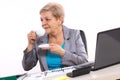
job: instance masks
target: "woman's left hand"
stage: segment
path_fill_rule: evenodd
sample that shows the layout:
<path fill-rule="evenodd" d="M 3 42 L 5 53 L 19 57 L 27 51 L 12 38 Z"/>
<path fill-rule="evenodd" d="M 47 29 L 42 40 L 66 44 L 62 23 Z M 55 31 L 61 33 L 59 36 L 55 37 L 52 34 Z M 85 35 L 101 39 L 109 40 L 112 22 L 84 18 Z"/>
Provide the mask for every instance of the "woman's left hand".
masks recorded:
<path fill-rule="evenodd" d="M 65 52 L 65 51 L 61 46 L 57 44 L 51 43 L 49 47 L 43 48 L 41 49 L 45 50 L 49 50 L 53 53 L 58 54 L 61 56 L 64 56 Z"/>

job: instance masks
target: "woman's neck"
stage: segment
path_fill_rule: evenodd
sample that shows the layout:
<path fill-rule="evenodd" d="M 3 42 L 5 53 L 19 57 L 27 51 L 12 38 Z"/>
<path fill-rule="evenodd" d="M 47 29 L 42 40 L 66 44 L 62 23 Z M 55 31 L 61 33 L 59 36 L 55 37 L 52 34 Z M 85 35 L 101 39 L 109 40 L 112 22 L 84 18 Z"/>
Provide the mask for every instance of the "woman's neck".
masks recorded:
<path fill-rule="evenodd" d="M 49 37 L 53 38 L 57 38 L 62 35 L 63 35 L 62 26 L 61 26 L 55 30 L 54 31 L 53 33 L 49 34 Z"/>
<path fill-rule="evenodd" d="M 55 43 L 59 45 L 62 45 L 63 41 L 64 43 L 64 38 L 63 34 L 62 27 L 59 29 L 55 30 L 54 34 L 52 33 L 53 34 L 49 34 L 49 43 Z"/>

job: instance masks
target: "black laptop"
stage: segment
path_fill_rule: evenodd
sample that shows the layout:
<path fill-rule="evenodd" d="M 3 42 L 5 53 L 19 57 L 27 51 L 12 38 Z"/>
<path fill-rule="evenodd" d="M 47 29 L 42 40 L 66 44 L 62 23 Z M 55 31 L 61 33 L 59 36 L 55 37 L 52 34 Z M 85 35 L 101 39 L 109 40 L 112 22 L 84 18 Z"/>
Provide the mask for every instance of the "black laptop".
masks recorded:
<path fill-rule="evenodd" d="M 117 28 L 113 29 L 105 31 L 99 32 L 97 35 L 96 49 L 95 56 L 95 60 L 94 64 L 92 68 L 92 70 L 96 70 L 110 66 L 115 64 L 120 63 L 120 28 Z"/>
<path fill-rule="evenodd" d="M 81 64 L 76 66 L 76 69 L 72 71 L 73 72 L 66 74 L 70 77 L 74 77 L 85 74 L 90 73 L 88 72 L 93 71 L 107 67 L 115 64 L 120 63 L 120 28 L 115 28 L 117 29 L 113 29 L 105 31 L 99 32 L 97 35 L 96 47 L 95 56 L 95 61 L 93 62 L 89 62 Z"/>

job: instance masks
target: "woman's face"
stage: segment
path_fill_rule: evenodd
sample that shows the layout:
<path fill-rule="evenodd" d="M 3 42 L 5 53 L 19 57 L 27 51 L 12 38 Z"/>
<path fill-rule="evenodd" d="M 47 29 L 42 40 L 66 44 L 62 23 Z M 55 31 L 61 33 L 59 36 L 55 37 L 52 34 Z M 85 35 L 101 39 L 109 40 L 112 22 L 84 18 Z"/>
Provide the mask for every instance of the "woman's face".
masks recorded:
<path fill-rule="evenodd" d="M 49 34 L 54 33 L 54 31 L 55 31 L 60 27 L 61 27 L 62 20 L 61 19 L 57 19 L 52 15 L 51 11 L 46 11 L 48 12 L 44 12 L 40 14 L 41 18 L 40 16 L 41 20 L 42 26 L 46 33 Z"/>

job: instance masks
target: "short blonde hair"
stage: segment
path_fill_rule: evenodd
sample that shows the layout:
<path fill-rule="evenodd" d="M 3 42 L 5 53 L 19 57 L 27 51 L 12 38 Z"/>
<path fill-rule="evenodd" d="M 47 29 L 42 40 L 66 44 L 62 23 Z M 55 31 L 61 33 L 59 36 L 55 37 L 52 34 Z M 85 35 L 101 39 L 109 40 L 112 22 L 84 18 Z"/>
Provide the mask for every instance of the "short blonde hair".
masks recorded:
<path fill-rule="evenodd" d="M 61 17 L 65 18 L 64 17 L 65 15 L 64 14 L 64 10 L 62 6 L 62 5 L 59 4 L 54 2 L 51 2 L 47 4 L 40 10 L 40 14 L 44 12 L 51 11 L 53 16 L 57 19 Z"/>

